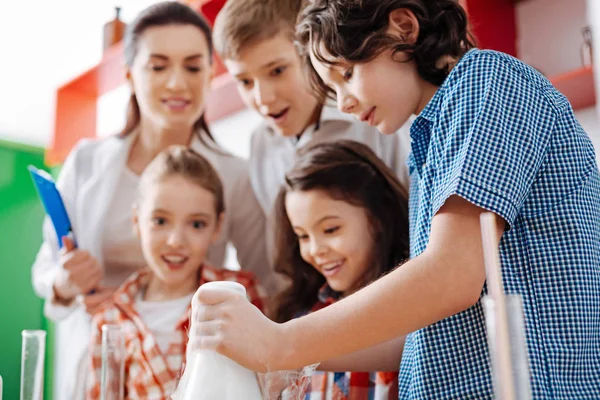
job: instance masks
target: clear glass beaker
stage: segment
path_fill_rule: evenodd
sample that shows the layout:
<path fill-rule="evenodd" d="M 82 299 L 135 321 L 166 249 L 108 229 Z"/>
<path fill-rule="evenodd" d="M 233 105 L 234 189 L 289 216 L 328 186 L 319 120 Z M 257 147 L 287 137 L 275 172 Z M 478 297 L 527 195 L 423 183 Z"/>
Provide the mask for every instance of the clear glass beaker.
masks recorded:
<path fill-rule="evenodd" d="M 530 400 L 532 397 L 531 390 L 529 366 L 522 301 L 520 295 L 505 295 L 506 307 L 509 349 L 498 349 L 496 304 L 495 300 L 486 295 L 482 300 L 485 315 L 487 332 L 495 396 L 496 399 L 503 400 L 503 393 L 500 389 L 505 387 L 500 369 L 497 350 L 504 351 L 508 351 L 510 355 L 510 367 L 514 389 L 513 400 Z"/>
<path fill-rule="evenodd" d="M 44 365 L 45 357 L 46 332 L 42 330 L 22 330 L 22 337 L 21 371 L 20 400 L 43 400 Z"/>
<path fill-rule="evenodd" d="M 102 356 L 101 379 L 101 385 L 100 396 L 101 400 L 124 400 L 124 383 L 125 375 L 124 371 L 125 363 L 125 342 L 124 333 L 120 325 L 102 325 Z"/>

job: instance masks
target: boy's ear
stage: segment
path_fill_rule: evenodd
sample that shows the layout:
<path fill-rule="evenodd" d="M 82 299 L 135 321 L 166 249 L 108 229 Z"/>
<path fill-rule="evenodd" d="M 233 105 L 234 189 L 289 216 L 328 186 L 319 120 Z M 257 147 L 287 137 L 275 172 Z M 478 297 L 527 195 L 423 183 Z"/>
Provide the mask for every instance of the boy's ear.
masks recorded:
<path fill-rule="evenodd" d="M 128 88 L 129 88 L 131 95 L 135 95 L 135 90 L 132 76 L 131 71 L 128 67 L 125 74 L 125 76 L 126 80 Z"/>
<path fill-rule="evenodd" d="M 211 242 L 214 243 L 218 238 L 220 234 L 222 227 L 224 219 L 224 215 L 226 215 L 222 212 L 218 217 L 216 223 L 215 230 L 214 230 Z"/>
<path fill-rule="evenodd" d="M 132 207 L 132 215 L 133 229 L 135 234 L 139 237 L 140 237 L 139 218 L 139 212 L 137 203 L 134 203 Z"/>
<path fill-rule="evenodd" d="M 388 29 L 387 33 L 398 38 L 404 42 L 410 44 L 416 43 L 419 35 L 419 22 L 414 13 L 406 8 L 399 8 L 390 12 L 389 16 Z"/>

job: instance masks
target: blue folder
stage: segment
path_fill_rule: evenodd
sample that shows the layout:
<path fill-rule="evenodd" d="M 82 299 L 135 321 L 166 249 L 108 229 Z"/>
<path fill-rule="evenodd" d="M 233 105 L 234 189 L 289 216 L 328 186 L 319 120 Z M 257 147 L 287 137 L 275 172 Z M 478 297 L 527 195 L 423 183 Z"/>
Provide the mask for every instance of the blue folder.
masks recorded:
<path fill-rule="evenodd" d="M 59 248 L 62 248 L 62 237 L 67 236 L 75 240 L 70 220 L 65 207 L 64 203 L 52 177 L 45 171 L 36 168 L 30 165 L 28 169 L 31 175 L 39 197 L 44 207 L 46 213 L 49 217 L 54 227 L 57 237 Z"/>

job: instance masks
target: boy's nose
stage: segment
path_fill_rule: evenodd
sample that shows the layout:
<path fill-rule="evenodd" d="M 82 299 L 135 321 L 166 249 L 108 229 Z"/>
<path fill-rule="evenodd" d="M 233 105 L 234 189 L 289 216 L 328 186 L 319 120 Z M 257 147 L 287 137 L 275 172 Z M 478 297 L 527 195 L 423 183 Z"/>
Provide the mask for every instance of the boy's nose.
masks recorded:
<path fill-rule="evenodd" d="M 274 102 L 275 98 L 275 92 L 272 87 L 272 86 L 266 83 L 262 83 L 258 82 L 255 86 L 254 93 L 255 100 L 258 105 L 268 105 Z"/>
<path fill-rule="evenodd" d="M 357 102 L 356 101 L 352 96 L 344 95 L 338 95 L 337 100 L 338 109 L 342 112 L 350 114 L 354 112 L 353 111 L 355 107 Z"/>

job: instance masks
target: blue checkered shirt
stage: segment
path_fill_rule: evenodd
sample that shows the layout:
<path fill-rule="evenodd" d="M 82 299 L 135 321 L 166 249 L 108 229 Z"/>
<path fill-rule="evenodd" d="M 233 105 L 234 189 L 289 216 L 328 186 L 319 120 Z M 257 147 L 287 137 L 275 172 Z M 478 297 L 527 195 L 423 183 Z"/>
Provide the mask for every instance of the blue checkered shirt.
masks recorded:
<path fill-rule="evenodd" d="M 516 59 L 502 53 L 473 49 L 461 59 L 411 127 L 412 151 L 408 161 L 411 174 L 410 210 L 411 257 L 419 256 L 427 246 L 433 216 L 451 195 L 457 195 L 482 208 L 494 212 L 508 223 L 500 244 L 500 255 L 506 293 L 521 295 L 523 300 L 533 397 L 537 399 L 600 399 L 600 178 L 591 141 L 576 120 L 568 101 L 537 71 Z M 411 334 L 406 339 L 400 371 L 400 399 L 488 399 L 493 397 L 485 324 L 481 301 L 467 310 Z"/>

